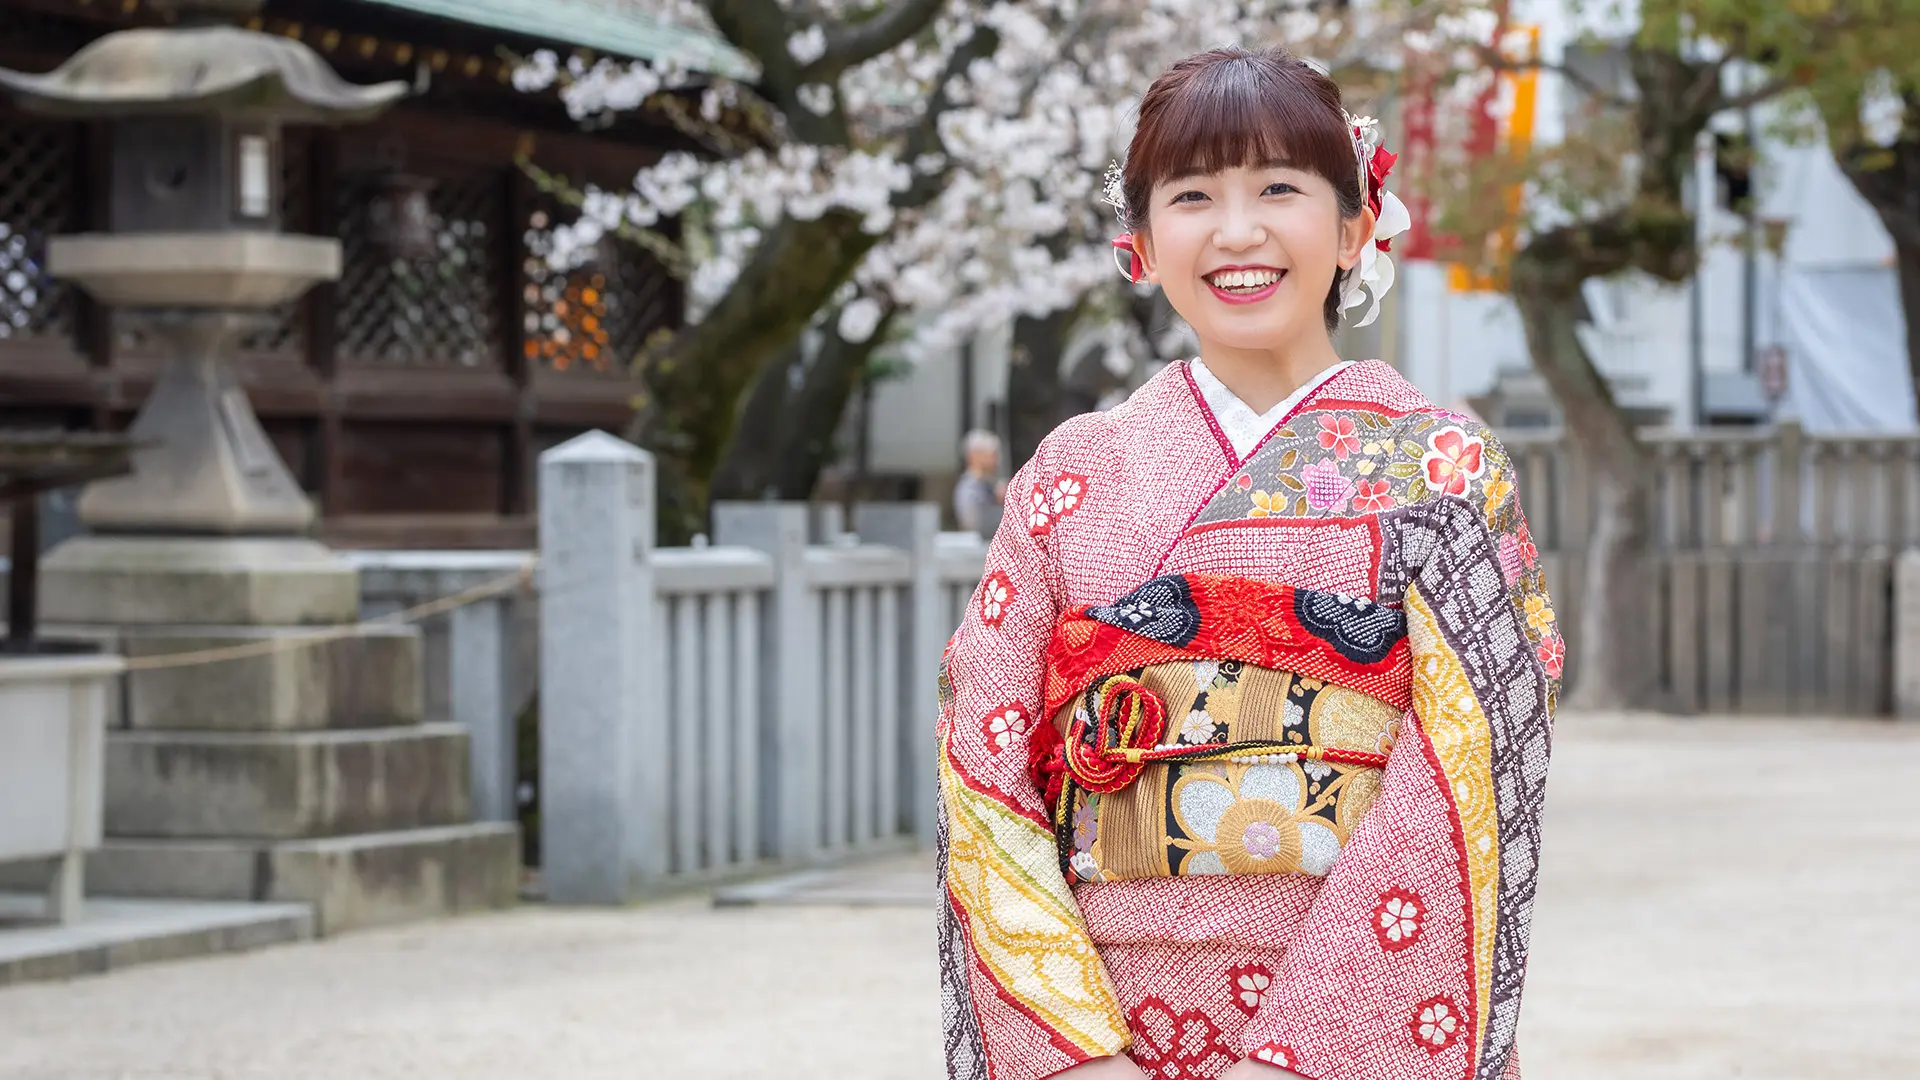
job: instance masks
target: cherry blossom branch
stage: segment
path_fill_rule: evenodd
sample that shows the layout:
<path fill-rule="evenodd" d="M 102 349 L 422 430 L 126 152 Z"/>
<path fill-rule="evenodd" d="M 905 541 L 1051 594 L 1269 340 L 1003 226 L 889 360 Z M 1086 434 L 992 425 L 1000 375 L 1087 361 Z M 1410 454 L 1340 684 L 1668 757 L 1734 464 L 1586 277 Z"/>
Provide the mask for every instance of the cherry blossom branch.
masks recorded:
<path fill-rule="evenodd" d="M 906 137 L 903 161 L 918 162 L 933 154 L 948 158 L 937 169 L 917 170 L 911 185 L 893 201 L 899 208 L 924 206 L 940 194 L 953 167 L 939 128 L 941 116 L 954 105 L 950 87 L 963 76 L 974 62 L 992 55 L 999 45 L 999 33 L 984 23 L 976 26 L 967 40 L 954 49 L 919 121 Z"/>

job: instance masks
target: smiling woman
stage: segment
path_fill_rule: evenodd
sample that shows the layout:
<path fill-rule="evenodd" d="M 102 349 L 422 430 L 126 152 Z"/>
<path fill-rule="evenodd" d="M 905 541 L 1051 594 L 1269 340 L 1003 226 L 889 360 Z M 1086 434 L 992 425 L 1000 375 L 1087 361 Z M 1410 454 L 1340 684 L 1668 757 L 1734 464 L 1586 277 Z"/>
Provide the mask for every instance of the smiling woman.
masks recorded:
<path fill-rule="evenodd" d="M 1116 242 L 1130 279 L 1156 283 L 1199 338 L 1200 356 L 1163 370 L 1118 407 L 1062 423 L 1012 482 L 974 615 L 956 633 L 945 657 L 940 731 L 942 984 L 950 1080 L 1335 1080 L 1518 1080 L 1515 1046 L 1551 720 L 1564 651 L 1505 453 L 1484 426 L 1436 407 L 1382 362 L 1341 362 L 1329 335 L 1365 285 L 1376 303 L 1392 282 L 1383 248 L 1407 217 L 1383 185 L 1392 163 L 1370 121 L 1347 117 L 1334 82 L 1287 52 L 1220 49 L 1180 61 L 1147 90 L 1126 164 L 1108 190 L 1128 233 Z"/>
<path fill-rule="evenodd" d="M 1296 228 L 1324 226 L 1309 250 L 1279 245 L 1302 260 L 1298 267 L 1261 267 L 1270 277 L 1289 269 L 1326 282 L 1322 312 L 1327 331 L 1337 328 L 1341 309 L 1340 281 L 1358 258 L 1359 241 L 1344 243 L 1368 210 L 1338 85 L 1301 60 L 1281 51 L 1214 50 L 1179 61 L 1155 82 L 1141 102 L 1139 122 L 1126 158 L 1123 188 L 1126 224 L 1148 267 L 1165 287 L 1168 274 L 1156 268 L 1156 254 L 1166 255 L 1165 246 L 1154 244 L 1154 233 L 1178 226 L 1181 240 L 1191 240 L 1201 227 L 1233 225 L 1249 230 L 1267 222 L 1294 223 Z M 1336 241 L 1355 250 L 1352 261 L 1336 261 L 1332 254 Z M 1237 220 L 1221 222 L 1221 213 L 1239 213 Z M 1263 206 L 1248 206 L 1248 191 Z"/>

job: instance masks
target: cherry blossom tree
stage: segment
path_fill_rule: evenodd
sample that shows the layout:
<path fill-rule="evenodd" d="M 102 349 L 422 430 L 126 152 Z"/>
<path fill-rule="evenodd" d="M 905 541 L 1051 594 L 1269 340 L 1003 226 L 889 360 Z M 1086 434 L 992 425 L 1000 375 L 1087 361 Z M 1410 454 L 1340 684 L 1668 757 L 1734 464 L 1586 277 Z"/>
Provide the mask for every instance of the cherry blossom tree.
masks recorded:
<path fill-rule="evenodd" d="M 1115 271 L 1108 242 L 1117 225 L 1101 194 L 1108 165 L 1123 155 L 1137 94 L 1174 58 L 1224 42 L 1281 43 L 1342 66 L 1444 4 L 1313 5 L 1294 0 L 679 0 L 672 17 L 713 29 L 761 65 L 756 83 L 704 82 L 668 65 L 532 58 L 519 75 L 528 90 L 559 83 L 572 111 L 585 120 L 607 111 L 653 108 L 710 146 L 712 157 L 672 154 L 636 177 L 631 190 L 579 192 L 581 219 L 555 239 L 559 261 L 611 230 L 648 247 L 689 283 L 690 325 L 654 343 L 638 361 L 647 388 L 632 434 L 661 458 L 665 536 L 684 536 L 700 528 L 708 495 L 804 497 L 831 451 L 831 431 L 883 343 L 912 361 L 1010 317 L 1047 323 L 1046 348 L 1089 318 L 1130 327 L 1138 304 Z"/>
<path fill-rule="evenodd" d="M 1843 3 L 1839 0 L 1642 0 L 1632 12 L 1613 5 L 1573 3 L 1575 12 L 1604 10 L 1619 22 L 1587 43 L 1617 55 L 1619 80 L 1605 84 L 1573 68 L 1515 55 L 1496 4 L 1464 23 L 1454 45 L 1466 48 L 1473 62 L 1450 73 L 1462 86 L 1483 85 L 1501 71 L 1549 67 L 1562 73 L 1581 101 L 1584 117 L 1561 145 L 1453 162 L 1434 190 L 1446 193 L 1441 228 L 1456 241 L 1450 254 L 1500 276 L 1516 302 L 1534 366 L 1554 394 L 1570 440 L 1595 477 L 1597 516 L 1588 549 L 1580 625 L 1570 631 L 1577 682 L 1570 702 L 1594 708 L 1649 705 L 1649 601 L 1645 560 L 1652 506 L 1653 462 L 1579 339 L 1578 326 L 1590 318 L 1581 289 L 1586 281 L 1635 270 L 1676 284 L 1690 278 L 1701 262 L 1689 187 L 1696 145 L 1718 115 L 1793 95 L 1815 102 L 1857 99 L 1868 56 L 1885 56 L 1907 0 Z M 1521 237 L 1511 250 L 1494 240 L 1513 228 Z M 1505 197 L 1515 187 L 1527 191 L 1524 202 Z"/>

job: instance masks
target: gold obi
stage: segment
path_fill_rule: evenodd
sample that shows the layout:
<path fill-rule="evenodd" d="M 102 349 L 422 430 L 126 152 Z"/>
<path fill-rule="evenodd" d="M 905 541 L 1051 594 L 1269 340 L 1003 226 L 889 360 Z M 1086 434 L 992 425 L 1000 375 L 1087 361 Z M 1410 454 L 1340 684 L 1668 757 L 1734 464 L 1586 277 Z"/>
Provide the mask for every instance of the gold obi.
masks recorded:
<path fill-rule="evenodd" d="M 1202 874 L 1328 873 L 1381 789 L 1384 762 L 1398 733 L 1404 708 L 1361 691 L 1283 670 L 1232 660 L 1181 659 L 1151 664 L 1097 679 L 1058 708 L 1051 719 L 1065 752 L 1053 811 L 1063 868 L 1070 880 L 1095 881 Z"/>

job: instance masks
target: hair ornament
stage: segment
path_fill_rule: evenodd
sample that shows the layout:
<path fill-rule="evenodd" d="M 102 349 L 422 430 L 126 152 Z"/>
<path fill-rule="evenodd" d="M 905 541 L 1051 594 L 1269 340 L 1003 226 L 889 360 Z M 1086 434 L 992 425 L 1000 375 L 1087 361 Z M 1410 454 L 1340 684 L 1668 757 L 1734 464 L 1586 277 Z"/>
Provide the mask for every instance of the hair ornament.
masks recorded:
<path fill-rule="evenodd" d="M 1384 149 L 1382 132 L 1377 118 L 1344 114 L 1353 137 L 1358 181 L 1364 202 L 1377 218 L 1371 242 L 1363 247 L 1360 261 L 1347 276 L 1342 286 L 1341 306 L 1344 313 L 1366 303 L 1366 310 L 1354 326 L 1366 326 L 1377 318 L 1381 300 L 1396 279 L 1394 266 L 1389 254 L 1393 238 L 1411 227 L 1410 215 L 1403 203 L 1386 188 L 1386 180 L 1398 157 Z"/>
<path fill-rule="evenodd" d="M 1113 209 L 1120 224 L 1123 229 L 1131 229 L 1131 224 L 1124 193 L 1124 173 L 1121 165 L 1116 161 L 1111 161 L 1105 174 L 1101 198 Z"/>
<path fill-rule="evenodd" d="M 1126 206 L 1124 190 L 1124 173 L 1118 161 L 1111 162 L 1106 172 L 1102 192 L 1102 200 L 1112 207 L 1123 232 L 1111 240 L 1115 262 L 1122 275 L 1131 283 L 1138 284 L 1144 279 L 1144 266 L 1132 236 L 1133 226 Z"/>

